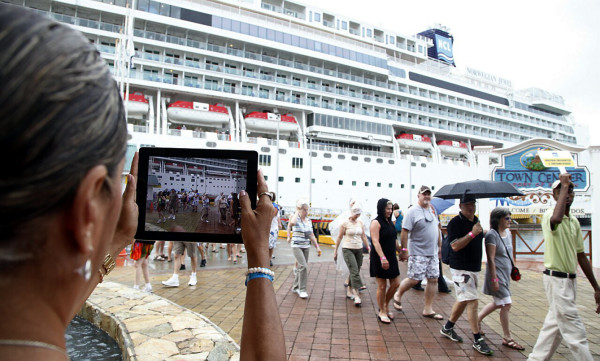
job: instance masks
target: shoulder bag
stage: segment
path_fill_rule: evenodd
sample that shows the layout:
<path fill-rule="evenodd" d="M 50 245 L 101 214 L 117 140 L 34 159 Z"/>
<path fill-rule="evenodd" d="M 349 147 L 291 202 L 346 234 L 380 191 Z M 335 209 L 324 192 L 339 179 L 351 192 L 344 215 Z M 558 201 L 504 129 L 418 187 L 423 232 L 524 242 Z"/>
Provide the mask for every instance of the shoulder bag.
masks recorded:
<path fill-rule="evenodd" d="M 497 234 L 504 246 L 512 266 L 511 275 L 511 279 L 515 281 L 519 281 L 521 279 L 521 275 L 520 271 L 514 264 L 512 259 L 512 255 L 509 252 L 502 238 L 496 230 Z"/>

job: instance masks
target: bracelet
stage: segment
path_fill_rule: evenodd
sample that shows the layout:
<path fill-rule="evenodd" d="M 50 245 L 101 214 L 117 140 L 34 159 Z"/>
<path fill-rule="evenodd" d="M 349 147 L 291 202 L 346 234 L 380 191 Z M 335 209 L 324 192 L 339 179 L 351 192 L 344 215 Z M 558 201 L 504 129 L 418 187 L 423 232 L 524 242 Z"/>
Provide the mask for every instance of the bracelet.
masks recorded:
<path fill-rule="evenodd" d="M 472 232 L 469 232 L 468 235 L 473 239 L 476 237 Z"/>
<path fill-rule="evenodd" d="M 103 283 L 103 278 L 108 274 L 115 268 L 116 264 L 113 258 L 110 254 L 106 254 L 106 255 L 101 266 L 98 270 L 100 277 L 100 279 L 99 283 Z"/>
<path fill-rule="evenodd" d="M 499 282 L 499 279 L 497 278 L 495 278 L 490 281 L 494 282 Z"/>
<path fill-rule="evenodd" d="M 246 280 L 245 282 L 245 286 L 247 286 L 248 282 L 253 279 L 260 278 L 266 278 L 273 282 L 273 276 L 269 274 L 264 273 L 260 273 L 256 272 L 258 273 L 251 273 L 247 274 Z"/>
<path fill-rule="evenodd" d="M 386 260 L 388 259 L 384 256 L 379 258 L 381 259 L 379 260 L 383 260 L 381 261 Z"/>
<path fill-rule="evenodd" d="M 401 248 L 401 251 L 404 252 L 408 251 L 408 249 L 406 248 Z"/>
<path fill-rule="evenodd" d="M 261 267 L 252 267 L 247 270 L 246 275 L 257 274 L 266 274 L 271 276 L 272 278 L 275 275 L 273 271 L 267 268 Z"/>

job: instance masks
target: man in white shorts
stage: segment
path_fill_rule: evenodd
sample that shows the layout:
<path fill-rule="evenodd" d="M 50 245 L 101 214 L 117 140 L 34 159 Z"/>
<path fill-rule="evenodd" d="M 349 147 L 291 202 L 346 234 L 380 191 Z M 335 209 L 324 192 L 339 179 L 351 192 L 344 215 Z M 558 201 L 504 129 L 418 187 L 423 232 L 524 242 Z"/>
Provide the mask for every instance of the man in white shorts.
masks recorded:
<path fill-rule="evenodd" d="M 408 260 L 408 272 L 407 277 L 401 283 L 394 296 L 393 305 L 396 310 L 402 310 L 401 300 L 404 293 L 427 277 L 427 285 L 425 289 L 425 301 L 422 316 L 435 319 L 442 320 L 443 316 L 433 311 L 432 306 L 439 275 L 439 253 L 441 249 L 441 235 L 438 219 L 430 203 L 431 199 L 431 189 L 427 186 L 420 186 L 417 204 L 409 208 L 402 222 L 400 257 L 402 261 Z"/>
<path fill-rule="evenodd" d="M 449 263 L 456 292 L 456 300 L 447 323 L 441 329 L 441 334 L 455 342 L 463 342 L 462 338 L 456 334 L 453 327 L 463 312 L 467 309 L 467 317 L 473 333 L 474 339 L 473 348 L 482 354 L 490 356 L 494 353 L 489 347 L 480 333 L 478 321 L 478 276 L 481 269 L 483 239 L 484 233 L 478 219 L 475 215 L 475 199 L 465 193 L 459 203 L 460 213 L 449 222 L 447 229 L 451 247 L 449 254 Z"/>

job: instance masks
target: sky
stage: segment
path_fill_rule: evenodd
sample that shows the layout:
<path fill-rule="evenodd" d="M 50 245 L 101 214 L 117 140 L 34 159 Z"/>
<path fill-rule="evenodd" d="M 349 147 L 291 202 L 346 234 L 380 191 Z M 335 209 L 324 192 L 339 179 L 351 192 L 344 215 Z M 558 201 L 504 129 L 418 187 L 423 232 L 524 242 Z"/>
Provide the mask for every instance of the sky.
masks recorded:
<path fill-rule="evenodd" d="M 354 0 L 300 0 L 305 4 L 315 6 L 330 12 L 405 35 L 413 35 L 437 24 L 447 26 L 454 37 L 454 58 L 459 69 L 468 66 L 512 81 L 514 89 L 534 87 L 562 96 L 573 111 L 572 115 L 576 123 L 589 126 L 590 144 L 600 146 L 600 20 L 600 0 L 506 0 L 502 1 L 480 0 L 429 0 L 425 1 L 385 0 L 358 1 Z"/>

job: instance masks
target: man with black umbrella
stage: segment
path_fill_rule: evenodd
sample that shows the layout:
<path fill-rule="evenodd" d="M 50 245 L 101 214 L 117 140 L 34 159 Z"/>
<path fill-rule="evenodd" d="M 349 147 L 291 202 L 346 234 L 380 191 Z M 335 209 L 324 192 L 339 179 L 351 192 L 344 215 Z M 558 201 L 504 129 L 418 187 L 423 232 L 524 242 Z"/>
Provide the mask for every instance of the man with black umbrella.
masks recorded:
<path fill-rule="evenodd" d="M 462 338 L 454 332 L 454 325 L 466 309 L 468 318 L 474 337 L 473 348 L 480 353 L 486 355 L 494 354 L 481 335 L 478 322 L 478 276 L 481 269 L 483 237 L 484 233 L 478 219 L 475 215 L 476 206 L 474 197 L 465 192 L 459 203 L 460 213 L 449 222 L 447 229 L 451 247 L 449 255 L 449 262 L 455 287 L 455 291 L 457 300 L 453 306 L 450 317 L 446 323 L 441 329 L 441 334 L 455 342 L 463 342 Z"/>

